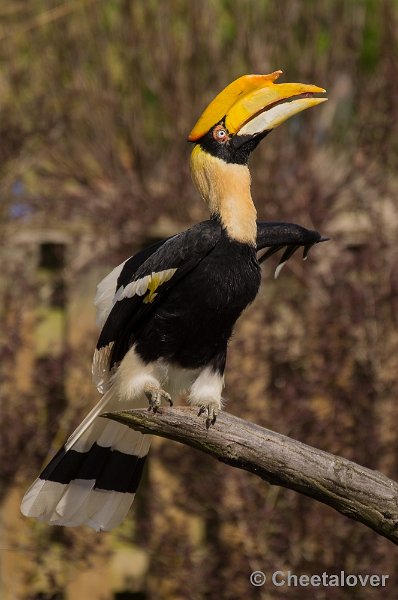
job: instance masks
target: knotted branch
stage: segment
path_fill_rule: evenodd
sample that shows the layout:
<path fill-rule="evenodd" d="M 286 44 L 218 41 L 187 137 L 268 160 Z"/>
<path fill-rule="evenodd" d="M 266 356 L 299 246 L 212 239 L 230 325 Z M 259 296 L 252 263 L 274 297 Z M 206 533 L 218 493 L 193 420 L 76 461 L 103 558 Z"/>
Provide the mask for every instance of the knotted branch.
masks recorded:
<path fill-rule="evenodd" d="M 376 471 L 365 468 L 353 462 L 307 445 L 224 412 L 218 417 L 215 425 L 206 430 L 203 419 L 197 417 L 197 410 L 187 407 L 161 409 L 155 414 L 144 409 L 107 413 L 102 416 L 115 420 L 143 433 L 156 435 L 177 441 L 205 452 L 227 464 L 253 473 L 271 484 L 283 486 L 325 503 L 351 519 L 357 520 L 398 545 L 398 484 Z"/>

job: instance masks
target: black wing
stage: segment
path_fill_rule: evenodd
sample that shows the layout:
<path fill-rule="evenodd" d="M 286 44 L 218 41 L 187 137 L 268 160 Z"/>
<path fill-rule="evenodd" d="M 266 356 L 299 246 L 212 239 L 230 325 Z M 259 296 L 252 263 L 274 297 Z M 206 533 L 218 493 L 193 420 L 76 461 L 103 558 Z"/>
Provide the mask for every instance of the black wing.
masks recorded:
<path fill-rule="evenodd" d="M 310 230 L 296 224 L 280 222 L 257 222 L 257 256 L 260 264 L 280 250 L 285 249 L 281 257 L 275 272 L 275 277 L 277 277 L 284 265 L 299 248 L 303 246 L 303 258 L 306 259 L 309 251 L 312 246 L 317 243 L 326 241 L 330 238 L 323 237 L 318 231 Z"/>
<path fill-rule="evenodd" d="M 211 251 L 220 239 L 221 227 L 216 221 L 210 220 L 198 224 L 188 230 L 159 243 L 152 253 L 147 248 L 148 258 L 136 268 L 138 261 L 134 262 L 135 257 L 126 261 L 117 282 L 117 291 L 114 305 L 101 332 L 97 345 L 97 350 L 112 344 L 110 367 L 121 360 L 130 347 L 131 337 L 149 315 L 153 308 L 176 283 L 194 269 Z"/>
<path fill-rule="evenodd" d="M 170 238 L 158 242 L 127 260 L 123 265 L 117 278 L 117 282 L 112 291 L 114 306 L 110 311 L 102 330 L 97 345 L 97 353 L 94 358 L 93 371 L 97 370 L 98 351 L 112 345 L 109 367 L 121 360 L 130 347 L 131 337 L 149 315 L 152 309 L 171 287 L 195 268 L 199 263 L 215 246 L 219 240 L 221 232 L 220 224 L 213 220 L 208 220 Z M 311 246 L 325 240 L 319 233 L 294 224 L 278 222 L 257 222 L 257 246 L 259 262 L 262 262 L 280 250 L 285 249 L 276 271 L 276 276 L 284 264 L 301 245 L 304 249 L 305 258 Z"/>
<path fill-rule="evenodd" d="M 177 236 L 172 236 L 172 237 L 163 239 L 145 248 L 133 256 L 126 260 L 118 278 L 115 291 L 122 285 L 124 286 L 134 279 L 135 274 L 138 270 L 152 254 L 153 254 L 170 239 Z"/>
<path fill-rule="evenodd" d="M 303 257 L 306 258 L 310 249 L 314 244 L 329 240 L 314 230 L 310 230 L 296 224 L 281 222 L 263 222 L 257 221 L 257 242 L 258 258 L 260 263 L 264 261 L 278 251 L 285 248 L 285 253 L 281 259 L 281 263 L 286 262 L 299 247 L 304 247 L 303 253 Z M 132 281 L 141 265 L 162 246 L 171 239 L 178 237 L 183 234 L 176 235 L 159 241 L 126 260 L 120 273 L 117 279 L 117 283 L 114 291 L 127 284 Z M 264 252 L 260 251 L 266 248 L 269 249 Z M 204 223 L 212 223 L 212 221 L 207 221 Z M 286 252 L 289 254 L 285 257 Z"/>

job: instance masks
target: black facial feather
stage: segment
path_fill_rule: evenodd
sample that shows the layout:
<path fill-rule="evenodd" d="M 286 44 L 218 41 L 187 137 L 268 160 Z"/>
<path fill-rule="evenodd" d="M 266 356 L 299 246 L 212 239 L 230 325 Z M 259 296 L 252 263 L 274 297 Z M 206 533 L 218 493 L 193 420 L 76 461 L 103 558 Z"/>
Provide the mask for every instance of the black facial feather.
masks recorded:
<path fill-rule="evenodd" d="M 257 147 L 259 143 L 271 131 L 265 131 L 258 134 L 250 135 L 231 135 L 227 141 L 219 141 L 214 138 L 213 133 L 214 129 L 221 124 L 224 125 L 223 120 L 214 126 L 211 130 L 198 141 L 202 149 L 214 156 L 223 160 L 228 163 L 247 165 L 250 153 Z"/>

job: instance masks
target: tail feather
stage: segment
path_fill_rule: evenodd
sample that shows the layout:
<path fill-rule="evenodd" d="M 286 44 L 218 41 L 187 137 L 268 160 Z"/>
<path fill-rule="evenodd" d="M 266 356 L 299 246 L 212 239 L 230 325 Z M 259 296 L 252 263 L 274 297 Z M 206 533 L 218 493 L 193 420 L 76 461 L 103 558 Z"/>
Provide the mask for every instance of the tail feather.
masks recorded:
<path fill-rule="evenodd" d="M 67 485 L 65 490 L 52 513 L 52 520 L 56 521 L 60 520 L 66 522 L 72 521 L 73 519 L 78 520 L 83 516 L 81 510 L 92 491 L 95 485 L 95 479 L 91 480 L 75 479 Z"/>
<path fill-rule="evenodd" d="M 25 494 L 21 506 L 22 514 L 56 525 L 72 526 L 87 525 L 97 530 L 109 530 L 118 525 L 126 515 L 134 499 L 150 444 L 151 437 L 132 430 L 118 423 L 109 421 L 100 417 L 105 407 L 109 410 L 131 408 L 131 404 L 120 402 L 111 388 L 83 421 Z"/>
<path fill-rule="evenodd" d="M 95 502 L 88 505 L 87 510 L 88 524 L 94 529 L 99 530 L 108 531 L 118 526 L 127 514 L 134 499 L 135 494 L 126 493 L 122 494 L 115 492 L 111 492 L 107 494 L 101 490 L 95 490 L 97 497 Z M 94 506 L 95 510 L 91 513 L 90 508 Z"/>
<path fill-rule="evenodd" d="M 43 514 L 50 514 L 55 503 L 55 506 L 61 497 L 65 490 L 65 485 L 55 482 L 42 480 L 38 478 L 30 487 L 24 496 L 21 507 L 22 513 L 28 516 L 40 519 Z"/>
<path fill-rule="evenodd" d="M 102 413 L 104 408 L 107 407 L 108 409 L 112 408 L 112 404 L 116 404 L 114 391 L 112 387 L 110 387 L 100 400 L 89 413 L 68 439 L 65 445 L 65 449 L 68 450 L 73 447 L 76 443 L 90 427 L 98 416 Z M 101 430 L 101 423 L 99 420 L 95 425 Z M 91 438 L 91 431 L 87 437 Z"/>

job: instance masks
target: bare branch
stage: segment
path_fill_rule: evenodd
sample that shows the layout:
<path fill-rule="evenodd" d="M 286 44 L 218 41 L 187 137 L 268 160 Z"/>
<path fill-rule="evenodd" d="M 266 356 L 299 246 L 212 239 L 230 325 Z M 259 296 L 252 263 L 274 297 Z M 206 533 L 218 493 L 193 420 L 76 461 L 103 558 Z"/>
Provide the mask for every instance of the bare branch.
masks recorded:
<path fill-rule="evenodd" d="M 289 488 L 329 505 L 349 518 L 359 521 L 394 543 L 398 545 L 398 484 L 376 471 L 371 470 L 343 458 L 312 447 L 224 412 L 218 416 L 216 424 L 206 430 L 203 419 L 197 417 L 197 411 L 189 407 L 163 408 L 155 414 L 144 409 L 107 413 L 102 416 L 115 420 L 143 433 L 156 435 L 174 440 L 208 453 L 226 464 L 252 472 L 271 484 Z"/>

